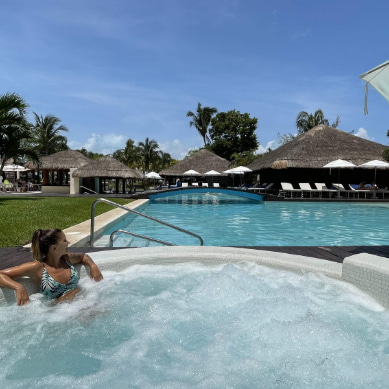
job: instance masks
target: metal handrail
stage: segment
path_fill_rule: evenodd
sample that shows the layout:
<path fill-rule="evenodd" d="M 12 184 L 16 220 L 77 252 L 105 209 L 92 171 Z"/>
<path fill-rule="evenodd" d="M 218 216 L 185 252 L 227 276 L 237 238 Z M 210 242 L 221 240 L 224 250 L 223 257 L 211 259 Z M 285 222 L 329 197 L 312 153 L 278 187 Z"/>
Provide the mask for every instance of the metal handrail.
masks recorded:
<path fill-rule="evenodd" d="M 96 192 L 91 189 L 84 186 L 80 186 L 80 188 L 82 188 L 91 192 L 95 194 L 98 194 L 98 192 Z"/>
<path fill-rule="evenodd" d="M 200 240 L 200 245 L 203 246 L 203 239 L 198 235 L 192 232 L 171 224 L 163 221 L 159 219 L 149 216 L 126 207 L 111 201 L 103 198 L 95 200 L 92 204 L 91 209 L 91 219 L 90 242 L 90 247 L 93 247 L 94 241 L 94 228 L 95 208 L 96 204 L 100 202 L 104 202 L 118 208 L 120 208 L 137 215 L 159 223 L 174 229 L 195 237 Z"/>
<path fill-rule="evenodd" d="M 169 246 L 178 246 L 169 242 L 160 240 L 155 238 L 153 238 L 135 233 L 121 229 L 120 229 L 111 233 L 109 243 L 109 247 L 113 247 L 113 239 L 115 234 L 118 233 L 122 233 L 130 235 L 136 237 L 143 238 L 143 239 L 151 241 Z"/>

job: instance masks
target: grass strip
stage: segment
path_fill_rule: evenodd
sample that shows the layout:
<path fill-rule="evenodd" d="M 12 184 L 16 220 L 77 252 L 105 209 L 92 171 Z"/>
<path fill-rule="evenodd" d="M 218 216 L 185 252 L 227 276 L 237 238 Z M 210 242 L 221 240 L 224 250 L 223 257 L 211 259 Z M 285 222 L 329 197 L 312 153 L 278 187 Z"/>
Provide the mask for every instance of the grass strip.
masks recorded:
<path fill-rule="evenodd" d="M 16 197 L 4 197 L 0 197 L 0 247 L 11 247 L 23 245 L 30 242 L 34 231 L 39 228 L 42 229 L 57 228 L 64 229 L 84 221 L 90 219 L 91 205 L 97 198 L 79 197 L 30 197 L 26 198 Z M 95 209 L 95 217 L 114 208 L 111 205 L 103 203 L 98 203 Z M 133 200 L 116 198 L 111 200 L 121 205 L 127 204 Z"/>

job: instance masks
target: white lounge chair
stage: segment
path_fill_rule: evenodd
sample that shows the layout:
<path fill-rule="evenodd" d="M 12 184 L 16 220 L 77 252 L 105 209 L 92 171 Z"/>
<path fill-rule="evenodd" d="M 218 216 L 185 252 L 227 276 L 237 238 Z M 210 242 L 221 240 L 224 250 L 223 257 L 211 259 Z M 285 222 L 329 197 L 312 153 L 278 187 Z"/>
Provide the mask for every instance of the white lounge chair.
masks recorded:
<path fill-rule="evenodd" d="M 281 186 L 282 190 L 279 193 L 280 196 L 282 196 L 286 197 L 287 193 L 290 193 L 290 197 L 292 198 L 294 193 L 302 193 L 301 189 L 297 189 L 293 188 L 292 184 L 290 183 L 281 182 Z"/>
<path fill-rule="evenodd" d="M 213 187 L 215 188 L 219 188 L 220 186 L 220 184 L 218 183 L 213 183 Z"/>
<path fill-rule="evenodd" d="M 315 183 L 315 185 L 318 191 L 320 196 L 324 193 L 327 193 L 330 198 L 332 194 L 337 192 L 337 190 L 333 189 L 329 189 L 326 185 L 325 183 Z"/>
<path fill-rule="evenodd" d="M 185 187 L 188 187 L 188 183 L 187 182 L 183 182 L 182 185 L 183 189 Z"/>
<path fill-rule="evenodd" d="M 358 195 L 358 199 L 360 194 L 363 194 L 366 200 L 368 194 L 370 195 L 372 193 L 374 194 L 372 190 L 372 192 L 367 189 L 363 190 L 355 188 L 356 187 L 351 184 L 349 184 L 350 189 L 352 194 L 353 192 Z M 357 185 L 356 185 L 357 187 L 359 186 Z"/>
<path fill-rule="evenodd" d="M 202 187 L 208 187 L 208 183 L 202 183 Z"/>
<path fill-rule="evenodd" d="M 348 190 L 340 183 L 333 183 L 332 185 L 337 191 L 337 197 L 341 197 L 340 194 L 341 192 L 346 193 L 347 193 L 348 198 L 351 191 L 352 190 Z"/>
<path fill-rule="evenodd" d="M 313 194 L 319 194 L 319 190 L 312 188 L 310 184 L 308 183 L 299 183 L 300 188 L 302 192 L 302 198 L 304 194 L 305 193 L 309 193 L 309 196 L 311 199 L 312 195 Z"/>
<path fill-rule="evenodd" d="M 190 185 L 193 186 L 198 187 L 199 186 L 198 182 L 194 182 Z"/>

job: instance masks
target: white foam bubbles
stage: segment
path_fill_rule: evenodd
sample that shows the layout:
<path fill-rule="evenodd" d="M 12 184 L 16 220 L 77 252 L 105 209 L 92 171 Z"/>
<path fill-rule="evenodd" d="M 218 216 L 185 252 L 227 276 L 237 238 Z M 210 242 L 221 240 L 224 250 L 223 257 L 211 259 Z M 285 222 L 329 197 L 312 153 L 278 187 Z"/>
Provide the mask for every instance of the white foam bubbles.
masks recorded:
<path fill-rule="evenodd" d="M 86 279 L 81 282 L 82 291 L 73 302 L 55 305 L 48 304 L 37 294 L 26 307 L 4 307 L 0 313 L 0 338 L 4 341 L 0 353 L 3 368 L 0 372 L 0 388 L 34 387 L 85 388 L 127 387 L 151 388 L 270 387 L 323 387 L 358 388 L 385 386 L 389 376 L 386 367 L 389 361 L 389 313 L 355 288 L 324 276 L 307 273 L 302 275 L 271 269 L 251 263 L 210 267 L 192 263 L 161 266 L 134 266 L 120 273 L 104 272 L 104 279 L 100 284 Z"/>

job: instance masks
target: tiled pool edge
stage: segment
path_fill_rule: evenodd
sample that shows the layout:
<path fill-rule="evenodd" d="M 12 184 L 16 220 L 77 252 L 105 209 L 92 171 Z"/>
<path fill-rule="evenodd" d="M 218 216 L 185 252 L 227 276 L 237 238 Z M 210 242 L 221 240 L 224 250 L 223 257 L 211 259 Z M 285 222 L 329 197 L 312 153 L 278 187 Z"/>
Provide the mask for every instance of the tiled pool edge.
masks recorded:
<path fill-rule="evenodd" d="M 227 263 L 253 262 L 270 267 L 297 272 L 312 272 L 321 273 L 327 276 L 347 282 L 357 287 L 372 297 L 385 308 L 389 308 L 389 260 L 373 255 L 364 253 L 358 254 L 345 258 L 343 264 L 314 258 L 290 254 L 240 248 L 203 246 L 176 246 L 166 247 L 127 248 L 109 251 L 109 258 L 107 250 L 88 253 L 102 270 L 120 271 L 130 266 L 143 264 L 154 265 L 161 265 L 191 262 L 198 262 L 209 266 Z M 15 301 L 14 291 L 0 288 L 0 305 Z M 27 277 L 23 282 L 30 294 L 37 293 L 37 289 Z M 79 267 L 81 277 L 88 276 L 84 267 Z"/>

